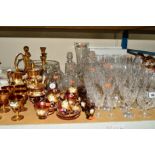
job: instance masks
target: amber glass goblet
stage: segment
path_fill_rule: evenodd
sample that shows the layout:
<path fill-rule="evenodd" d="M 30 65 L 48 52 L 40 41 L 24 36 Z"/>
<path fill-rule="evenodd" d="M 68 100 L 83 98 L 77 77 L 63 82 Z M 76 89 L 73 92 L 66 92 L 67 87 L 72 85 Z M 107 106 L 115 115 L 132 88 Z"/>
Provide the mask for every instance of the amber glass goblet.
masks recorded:
<path fill-rule="evenodd" d="M 6 86 L 1 87 L 2 90 L 8 90 L 10 95 L 11 94 L 12 94 L 14 90 L 14 86 L 10 85 Z"/>
<path fill-rule="evenodd" d="M 25 117 L 23 115 L 19 115 L 19 114 L 21 110 L 22 105 L 23 103 L 22 104 L 23 100 L 23 96 L 21 95 L 11 95 L 9 98 L 9 104 L 14 113 L 16 113 L 16 115 L 12 116 L 11 119 L 13 121 L 19 121 L 23 119 Z"/>
<path fill-rule="evenodd" d="M 22 89 L 20 90 L 16 90 L 14 91 L 14 95 L 19 95 L 23 96 L 22 105 L 21 106 L 21 110 L 22 112 L 27 111 L 27 107 L 26 109 L 25 105 L 28 99 L 27 90 Z"/>
<path fill-rule="evenodd" d="M 15 88 L 15 90 L 27 90 L 26 85 L 16 85 Z"/>
<path fill-rule="evenodd" d="M 11 110 L 7 107 L 8 105 L 9 91 L 7 90 L 0 90 L 0 108 L 1 106 L 0 112 L 2 113 L 6 113 L 10 111 Z"/>

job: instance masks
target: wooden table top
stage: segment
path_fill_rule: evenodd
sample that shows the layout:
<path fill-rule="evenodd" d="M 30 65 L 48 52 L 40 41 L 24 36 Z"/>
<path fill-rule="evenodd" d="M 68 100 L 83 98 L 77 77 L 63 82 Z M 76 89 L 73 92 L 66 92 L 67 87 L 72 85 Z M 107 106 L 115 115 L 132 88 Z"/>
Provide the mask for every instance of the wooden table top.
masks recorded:
<path fill-rule="evenodd" d="M 36 114 L 34 109 L 33 104 L 28 102 L 26 106 L 29 109 L 25 112 L 21 112 L 20 114 L 24 115 L 24 119 L 19 121 L 15 121 L 15 122 L 11 120 L 11 118 L 14 114 L 15 115 L 12 111 L 12 110 L 9 112 L 4 114 L 0 114 L 2 117 L 2 119 L 0 121 L 0 125 L 21 125 L 19 124 L 23 125 L 42 124 L 62 124 L 79 123 L 86 123 L 109 122 L 115 122 L 132 121 L 136 121 L 151 120 L 155 120 L 155 109 L 152 109 L 148 112 L 151 114 L 149 118 L 145 118 L 141 117 L 140 111 L 137 109 L 133 109 L 134 117 L 133 119 L 128 119 L 124 118 L 120 109 L 117 109 L 113 110 L 113 118 L 111 118 L 109 117 L 109 113 L 105 111 L 101 110 L 100 112 L 101 114 L 100 118 L 95 118 L 92 120 L 87 120 L 85 116 L 85 113 L 82 112 L 80 116 L 80 117 L 75 120 L 63 120 L 59 119 L 56 115 L 56 113 L 55 113 L 51 115 L 47 117 L 49 118 L 42 120 L 38 119 L 37 115 Z"/>

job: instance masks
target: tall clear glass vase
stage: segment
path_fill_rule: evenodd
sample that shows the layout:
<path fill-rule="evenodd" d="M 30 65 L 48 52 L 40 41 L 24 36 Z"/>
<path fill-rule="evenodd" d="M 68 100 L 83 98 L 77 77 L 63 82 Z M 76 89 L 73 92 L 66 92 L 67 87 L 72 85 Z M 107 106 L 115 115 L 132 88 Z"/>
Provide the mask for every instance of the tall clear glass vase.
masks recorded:
<path fill-rule="evenodd" d="M 74 43 L 75 50 L 76 54 L 77 66 L 77 73 L 80 81 L 78 82 L 80 83 L 84 80 L 82 80 L 83 78 L 84 68 L 86 61 L 87 63 L 88 52 L 89 54 L 89 50 L 88 46 L 89 48 L 89 43 L 83 42 L 79 42 L 77 43 L 78 42 Z"/>

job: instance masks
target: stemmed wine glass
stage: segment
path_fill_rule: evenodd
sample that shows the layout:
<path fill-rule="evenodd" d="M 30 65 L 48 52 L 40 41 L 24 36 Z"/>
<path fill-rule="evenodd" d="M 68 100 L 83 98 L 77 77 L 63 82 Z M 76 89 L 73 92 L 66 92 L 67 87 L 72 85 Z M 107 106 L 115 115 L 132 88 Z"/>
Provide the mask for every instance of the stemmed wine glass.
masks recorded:
<path fill-rule="evenodd" d="M 148 109 L 150 109 L 153 104 L 154 98 L 154 92 L 152 92 L 151 93 L 151 78 L 153 77 L 151 77 L 149 72 L 144 68 L 142 68 L 141 72 L 143 76 L 143 78 L 141 80 L 139 85 L 140 87 L 141 88 L 137 97 L 137 101 L 138 107 L 139 108 L 143 111 L 142 112 L 144 118 L 149 117 Z M 152 94 L 152 93 L 153 93 L 153 97 Z"/>
<path fill-rule="evenodd" d="M 16 115 L 12 116 L 11 120 L 14 121 L 19 121 L 23 119 L 24 117 L 24 116 L 19 114 L 21 110 L 23 103 L 22 104 L 23 100 L 23 96 L 21 95 L 11 95 L 9 98 L 9 104 L 14 113 L 16 113 Z"/>
<path fill-rule="evenodd" d="M 22 104 L 23 102 L 21 109 L 22 112 L 27 111 L 28 108 L 26 107 L 25 106 L 28 99 L 27 91 L 25 90 L 17 90 L 13 93 L 15 93 L 15 95 L 22 95 L 23 96 L 23 100 Z"/>
<path fill-rule="evenodd" d="M 0 110 L 1 113 L 6 113 L 10 111 L 10 109 L 6 106 L 8 105 L 9 91 L 7 90 L 0 90 L 0 106 L 2 106 L 2 108 Z"/>
<path fill-rule="evenodd" d="M 137 91 L 137 89 L 135 93 L 134 84 L 135 86 L 135 81 L 134 77 L 135 78 L 132 66 L 132 62 L 130 58 L 126 57 L 123 57 L 122 59 L 123 65 L 121 67 L 121 71 L 122 75 L 120 76 L 121 78 L 121 82 L 119 83 L 119 87 L 120 93 L 122 97 L 123 104 L 121 108 L 122 108 L 123 114 L 123 115 L 125 118 L 129 118 L 130 119 L 134 117 L 134 116 L 132 112 L 132 106 L 133 104 L 135 99 L 133 97 Z"/>
<path fill-rule="evenodd" d="M 97 118 L 101 117 L 100 116 L 100 110 L 103 105 L 104 99 L 103 91 L 101 87 L 99 86 L 101 85 L 95 84 L 94 89 L 93 88 L 94 92 L 96 92 L 93 96 L 97 110 L 96 115 Z"/>
<path fill-rule="evenodd" d="M 147 118 L 151 115 L 148 113 L 148 111 L 151 107 L 153 103 L 153 100 L 145 90 L 141 90 L 141 91 L 138 96 L 137 99 L 138 107 L 142 110 L 142 114 L 143 118 Z"/>
<path fill-rule="evenodd" d="M 96 113 L 96 117 L 99 118 L 100 116 L 100 110 L 103 105 L 104 99 L 104 95 L 103 88 L 104 78 L 103 71 L 97 60 L 96 54 L 92 51 L 90 51 L 88 57 L 88 61 L 84 69 L 84 82 L 86 87 L 87 93 L 87 94 L 91 101 L 94 102 L 97 109 Z"/>

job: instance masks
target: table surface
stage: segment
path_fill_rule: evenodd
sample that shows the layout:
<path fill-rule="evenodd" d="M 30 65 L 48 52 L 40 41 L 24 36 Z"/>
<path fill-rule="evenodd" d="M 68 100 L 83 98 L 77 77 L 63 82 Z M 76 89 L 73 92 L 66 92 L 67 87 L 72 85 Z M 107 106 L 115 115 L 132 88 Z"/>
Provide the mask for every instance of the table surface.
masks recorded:
<path fill-rule="evenodd" d="M 42 120 L 38 119 L 34 109 L 33 104 L 28 102 L 26 106 L 29 109 L 25 112 L 21 112 L 20 114 L 24 115 L 24 119 L 19 121 L 12 121 L 11 118 L 14 114 L 15 115 L 12 111 L 12 110 L 9 112 L 4 114 L 0 114 L 2 117 L 2 119 L 0 121 L 0 128 L 1 126 L 14 125 L 40 125 L 42 124 L 47 125 L 70 124 L 83 124 L 81 123 L 88 124 L 102 123 L 115 122 L 125 122 L 123 123 L 130 122 L 134 122 L 151 121 L 155 121 L 155 109 L 152 109 L 148 112 L 151 114 L 149 118 L 145 118 L 141 117 L 140 111 L 136 110 L 138 109 L 133 109 L 134 117 L 133 119 L 127 119 L 123 117 L 122 112 L 118 109 L 113 110 L 113 117 L 111 118 L 109 117 L 109 113 L 105 111 L 101 110 L 100 112 L 101 114 L 100 118 L 95 118 L 92 120 L 87 120 L 85 116 L 85 113 L 82 112 L 80 116 L 80 117 L 75 120 L 62 120 L 57 117 L 55 113 L 47 117 L 49 118 Z"/>

